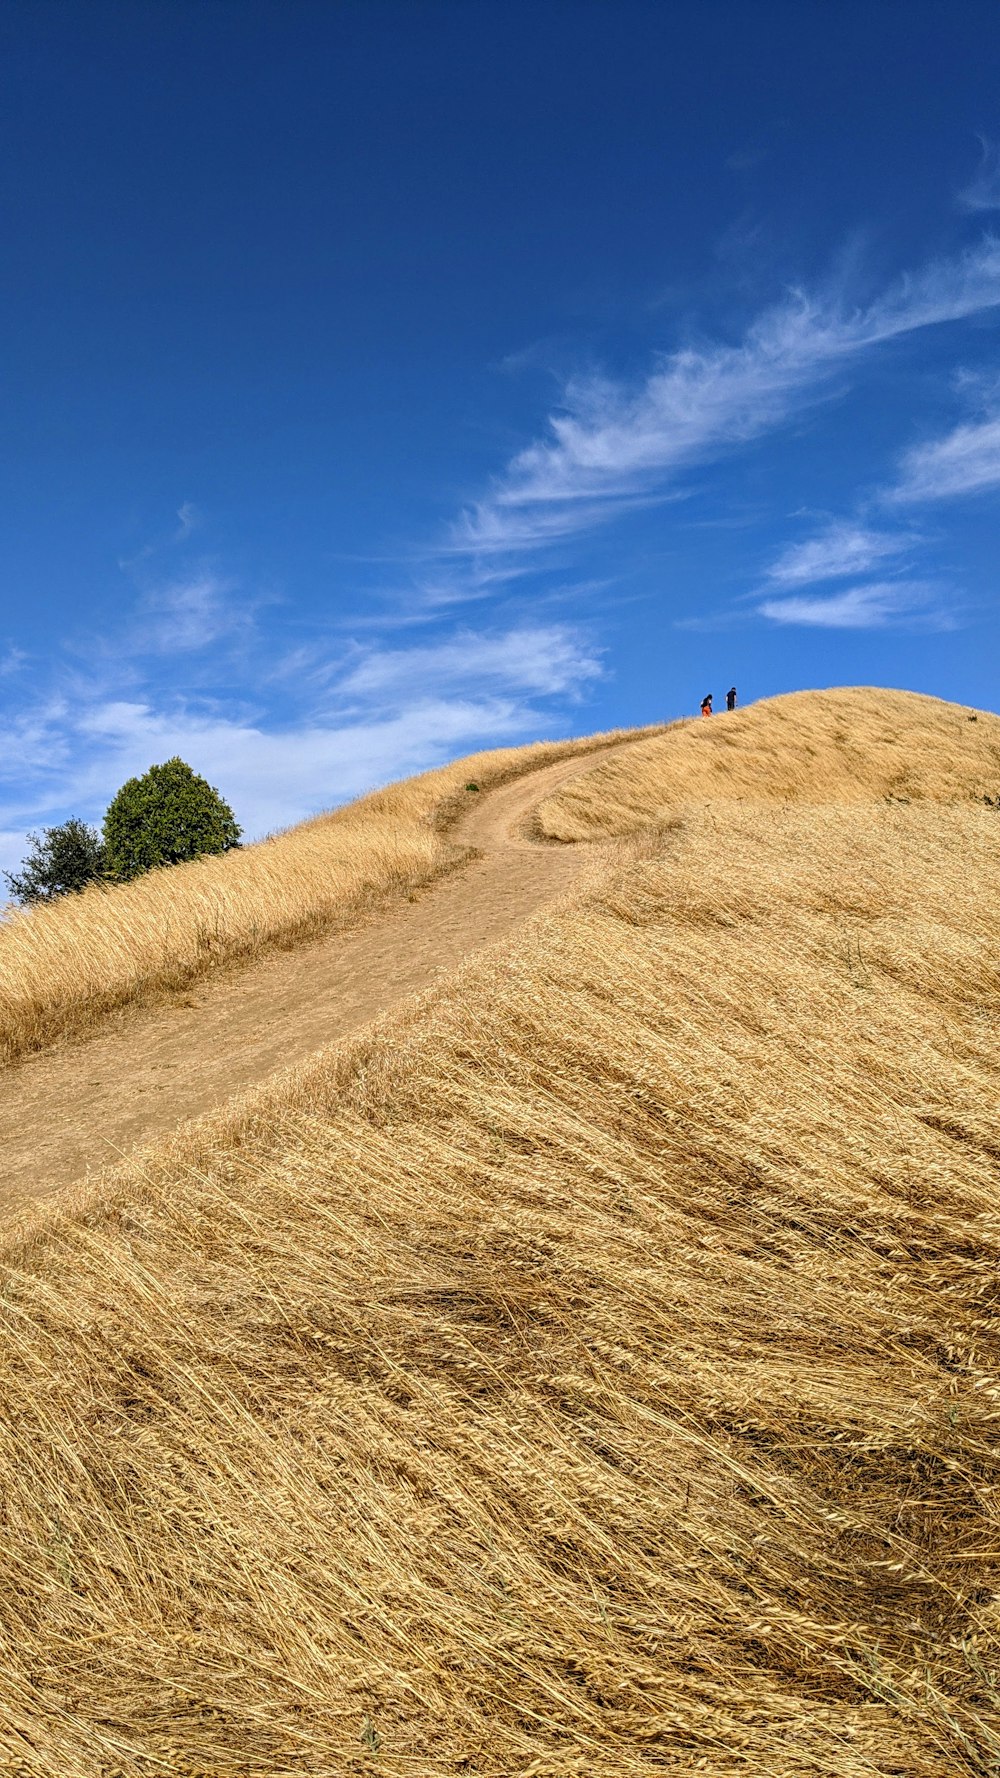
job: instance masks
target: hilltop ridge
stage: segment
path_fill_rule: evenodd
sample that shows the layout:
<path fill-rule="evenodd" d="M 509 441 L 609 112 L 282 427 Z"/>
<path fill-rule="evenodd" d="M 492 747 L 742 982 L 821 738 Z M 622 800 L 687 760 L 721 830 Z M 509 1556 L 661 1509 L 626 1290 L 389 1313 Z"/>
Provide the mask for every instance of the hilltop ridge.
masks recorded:
<path fill-rule="evenodd" d="M 784 694 L 653 737 L 629 755 L 627 769 L 609 759 L 577 783 L 539 804 L 536 829 L 546 837 L 569 841 L 627 833 L 654 823 L 679 802 L 723 797 L 765 801 L 856 804 L 890 798 L 947 802 L 1000 794 L 1000 717 L 917 693 L 869 688 L 837 688 Z"/>

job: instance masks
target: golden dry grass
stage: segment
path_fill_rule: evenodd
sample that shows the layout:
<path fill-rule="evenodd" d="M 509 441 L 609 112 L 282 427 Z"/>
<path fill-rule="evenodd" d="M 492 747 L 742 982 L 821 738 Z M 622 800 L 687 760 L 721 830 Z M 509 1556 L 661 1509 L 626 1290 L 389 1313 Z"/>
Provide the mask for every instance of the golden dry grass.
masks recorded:
<path fill-rule="evenodd" d="M 670 1772 L 765 1778 L 986 1778 L 1000 1763 L 1000 1340 L 999 1335 L 1000 813 L 971 803 L 777 807 L 715 801 L 624 847 L 580 895 L 456 977 L 449 990 L 347 1053 L 322 1057 L 133 1172 L 39 1218 L 7 1247 L 3 1293 L 0 1770 L 22 1778 L 387 1774 L 387 1778 L 609 1778 Z"/>
<path fill-rule="evenodd" d="M 469 780 L 489 787 L 573 753 L 607 745 L 618 735 L 491 750 L 402 782 L 250 847 L 149 875 L 115 888 L 98 888 L 23 912 L 0 924 L 0 1065 L 64 1036 L 84 1033 L 115 1009 L 174 991 L 222 964 L 250 960 L 268 948 L 293 944 L 430 880 L 462 856 L 446 837 Z"/>
<path fill-rule="evenodd" d="M 777 696 L 733 713 L 678 724 L 625 757 L 614 759 L 544 802 L 538 812 L 538 833 L 568 842 L 630 832 L 656 822 L 680 803 L 722 797 L 854 804 L 889 797 L 943 801 L 1000 794 L 1000 718 L 918 694 L 887 690 L 842 688 Z"/>

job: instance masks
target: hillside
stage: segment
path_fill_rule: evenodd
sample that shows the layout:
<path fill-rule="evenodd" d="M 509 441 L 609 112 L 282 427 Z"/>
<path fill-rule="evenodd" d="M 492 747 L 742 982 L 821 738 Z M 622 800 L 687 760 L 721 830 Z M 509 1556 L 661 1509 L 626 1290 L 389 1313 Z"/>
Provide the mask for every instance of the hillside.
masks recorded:
<path fill-rule="evenodd" d="M 537 845 L 517 831 L 536 803 L 591 763 L 587 751 L 572 751 L 509 776 L 486 795 L 463 790 L 463 810 L 439 843 L 441 866 L 428 882 L 397 880 L 320 931 L 230 961 L 229 967 L 204 971 L 174 993 L 138 993 L 105 1019 L 97 1019 L 73 1041 L 48 1046 L 5 1071 L 0 1099 L 0 1218 L 30 1197 L 64 1187 L 154 1141 L 237 1094 L 254 1090 L 276 1071 L 299 1064 L 320 1046 L 345 1039 L 408 997 L 425 992 L 476 950 L 507 937 L 530 915 L 572 885 L 587 864 L 589 849 Z M 155 886 L 156 897 L 169 906 L 170 871 Z M 115 906 L 114 892 L 96 903 L 103 922 Z M 336 832 L 327 854 L 337 859 Z"/>
<path fill-rule="evenodd" d="M 121 1173 L 39 1208 L 5 1247 L 2 1487 L 8 1536 L 0 1546 L 3 1654 L 0 1769 L 35 1778 L 381 1773 L 393 1778 L 606 1778 L 674 1772 L 762 1778 L 986 1778 L 1000 1762 L 1000 1331 L 997 1306 L 1000 1047 L 1000 814 L 980 799 L 995 790 L 999 721 L 900 693 L 798 694 L 613 754 L 545 802 L 537 821 L 546 834 L 626 832 L 568 896 L 453 974 L 435 994 L 275 1080 Z M 863 723 L 886 749 L 858 785 Z"/>
<path fill-rule="evenodd" d="M 837 689 L 784 695 L 654 736 L 625 762 L 614 759 L 539 807 L 537 827 L 542 836 L 568 841 L 628 833 L 656 823 L 681 802 L 724 798 L 852 805 L 887 799 L 953 801 L 1000 794 L 1000 718 L 898 690 Z"/>
<path fill-rule="evenodd" d="M 18 913 L 0 925 L 0 1066 L 62 1039 L 88 1034 L 121 1008 L 160 1001 L 225 966 L 239 965 L 338 928 L 435 880 L 462 860 L 449 835 L 466 803 L 469 781 L 484 791 L 559 760 L 595 751 L 629 737 L 618 734 L 492 750 L 384 788 L 254 845 L 146 875 L 113 888 L 100 886 Z"/>

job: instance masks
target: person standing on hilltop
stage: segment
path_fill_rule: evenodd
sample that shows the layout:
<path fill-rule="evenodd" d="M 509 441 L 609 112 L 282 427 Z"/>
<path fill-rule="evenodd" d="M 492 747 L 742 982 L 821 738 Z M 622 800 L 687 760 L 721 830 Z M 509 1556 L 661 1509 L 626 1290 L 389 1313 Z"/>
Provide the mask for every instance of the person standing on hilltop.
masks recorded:
<path fill-rule="evenodd" d="M 731 712 L 735 710 L 737 697 L 736 687 L 732 686 L 726 694 L 726 705 L 727 711 Z"/>
<path fill-rule="evenodd" d="M 702 700 L 700 713 L 702 717 L 708 717 L 713 714 L 712 703 L 712 694 L 707 694 Z"/>

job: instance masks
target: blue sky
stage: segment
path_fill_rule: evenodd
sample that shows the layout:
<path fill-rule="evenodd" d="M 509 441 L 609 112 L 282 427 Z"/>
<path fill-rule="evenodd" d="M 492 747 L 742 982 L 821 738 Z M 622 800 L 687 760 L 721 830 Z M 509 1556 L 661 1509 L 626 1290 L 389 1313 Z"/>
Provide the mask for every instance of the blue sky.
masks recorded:
<path fill-rule="evenodd" d="M 228 795 L 250 835 L 276 828 L 378 783 L 480 746 L 673 717 L 736 681 L 742 700 L 814 684 L 889 683 L 996 708 L 1000 456 L 1000 15 L 994 5 L 921 3 L 515 0 L 343 4 L 8 0 L 0 24 L 3 346 L 0 865 L 21 858 L 25 830 L 78 814 L 97 819 L 122 779 L 178 751 Z"/>

